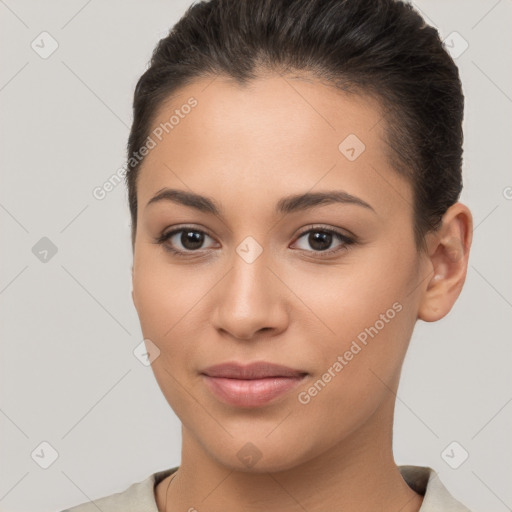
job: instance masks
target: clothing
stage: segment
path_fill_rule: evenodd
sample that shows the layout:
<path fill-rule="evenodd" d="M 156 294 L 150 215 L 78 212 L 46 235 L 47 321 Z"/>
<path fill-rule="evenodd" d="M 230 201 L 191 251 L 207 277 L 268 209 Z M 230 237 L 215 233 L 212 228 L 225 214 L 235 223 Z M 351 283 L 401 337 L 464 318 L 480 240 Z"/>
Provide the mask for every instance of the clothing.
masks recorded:
<path fill-rule="evenodd" d="M 87 502 L 61 512 L 101 512 L 159 512 L 156 503 L 154 488 L 158 483 L 179 468 L 171 468 L 152 474 L 144 480 L 133 484 L 124 491 L 95 500 L 95 504 Z M 398 466 L 404 480 L 413 490 L 424 496 L 423 502 L 419 512 L 471 512 L 468 508 L 451 496 L 439 479 L 434 470 L 428 467 L 414 466 Z"/>

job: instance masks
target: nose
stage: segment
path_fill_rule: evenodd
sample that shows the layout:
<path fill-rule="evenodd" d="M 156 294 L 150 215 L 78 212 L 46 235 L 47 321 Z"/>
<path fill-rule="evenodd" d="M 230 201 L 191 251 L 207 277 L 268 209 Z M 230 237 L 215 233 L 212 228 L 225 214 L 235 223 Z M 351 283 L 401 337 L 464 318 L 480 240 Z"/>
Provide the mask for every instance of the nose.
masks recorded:
<path fill-rule="evenodd" d="M 215 288 L 214 305 L 212 320 L 213 326 L 218 330 L 228 334 L 239 340 L 250 340 L 258 338 L 260 334 L 267 336 L 273 336 L 285 330 L 288 324 L 289 298 L 289 292 L 272 270 L 268 266 L 268 262 L 263 252 L 252 264 L 248 262 L 235 253 L 231 268 Z"/>

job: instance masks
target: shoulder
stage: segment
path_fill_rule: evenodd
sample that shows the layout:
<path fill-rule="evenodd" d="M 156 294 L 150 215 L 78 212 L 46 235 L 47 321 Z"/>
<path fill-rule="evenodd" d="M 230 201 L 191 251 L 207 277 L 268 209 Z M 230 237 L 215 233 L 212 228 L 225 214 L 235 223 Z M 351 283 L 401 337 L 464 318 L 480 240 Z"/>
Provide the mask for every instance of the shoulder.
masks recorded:
<path fill-rule="evenodd" d="M 398 466 L 402 476 L 411 489 L 424 496 L 423 502 L 419 512 L 472 512 L 465 505 L 453 497 L 440 480 L 438 474 L 431 467 L 413 466 Z"/>
<path fill-rule="evenodd" d="M 178 468 L 172 468 L 151 474 L 143 480 L 132 484 L 124 491 L 116 493 L 93 500 L 82 503 L 60 512 L 98 512 L 99 509 L 103 512 L 158 512 L 154 492 L 155 485 Z"/>
<path fill-rule="evenodd" d="M 60 512 L 96 512 L 100 510 L 104 512 L 158 512 L 154 492 L 155 485 L 175 471 L 178 468 L 171 468 L 149 475 L 146 479 L 132 484 L 126 490 L 91 501 L 85 502 Z M 438 475 L 432 468 L 417 466 L 399 466 L 400 471 L 406 483 L 414 490 L 425 497 L 419 512 L 472 512 L 467 507 L 453 497 L 439 479 Z"/>

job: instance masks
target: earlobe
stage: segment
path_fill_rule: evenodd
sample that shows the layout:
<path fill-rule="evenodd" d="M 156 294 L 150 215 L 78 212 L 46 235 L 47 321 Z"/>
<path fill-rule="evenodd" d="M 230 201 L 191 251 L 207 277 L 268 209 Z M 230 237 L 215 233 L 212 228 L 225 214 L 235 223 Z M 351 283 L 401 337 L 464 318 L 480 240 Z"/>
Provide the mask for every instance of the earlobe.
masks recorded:
<path fill-rule="evenodd" d="M 426 280 L 426 284 L 418 311 L 418 318 L 428 322 L 436 321 L 442 318 L 451 310 L 463 287 L 467 271 L 469 252 L 472 240 L 473 223 L 471 214 L 468 208 L 459 202 L 449 208 L 443 217 L 441 226 L 436 232 L 429 235 L 428 250 L 428 257 L 431 270 L 431 277 Z"/>

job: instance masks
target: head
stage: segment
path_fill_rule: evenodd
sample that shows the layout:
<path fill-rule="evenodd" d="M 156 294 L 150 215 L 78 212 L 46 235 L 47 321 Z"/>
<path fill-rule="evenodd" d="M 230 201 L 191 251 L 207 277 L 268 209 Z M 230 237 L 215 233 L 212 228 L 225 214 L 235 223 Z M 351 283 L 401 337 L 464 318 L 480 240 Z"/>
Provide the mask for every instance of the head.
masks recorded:
<path fill-rule="evenodd" d="M 161 351 L 151 365 L 164 395 L 182 421 L 187 442 L 223 465 L 254 471 L 292 468 L 364 433 L 374 439 L 372 425 L 384 421 L 391 428 L 394 393 L 416 320 L 435 321 L 448 314 L 460 292 L 465 278 L 472 228 L 470 212 L 458 200 L 461 190 L 463 96 L 458 71 L 433 28 L 428 26 L 409 4 L 391 0 L 214 0 L 194 4 L 156 47 L 149 67 L 137 84 L 134 97 L 134 118 L 128 143 L 129 169 L 126 175 L 132 221 L 133 267 L 133 297 L 144 336 Z M 234 406 L 214 394 L 203 373 L 211 366 L 227 362 L 246 364 L 264 361 L 286 366 L 302 373 L 295 388 L 260 406 Z M 239 449 L 251 442 L 262 456 L 256 465 L 245 468 Z"/>

